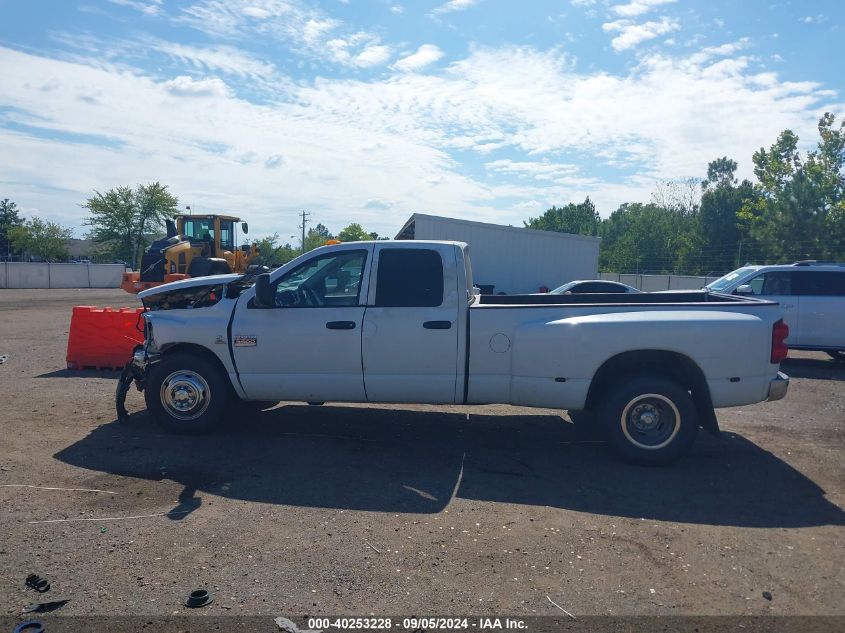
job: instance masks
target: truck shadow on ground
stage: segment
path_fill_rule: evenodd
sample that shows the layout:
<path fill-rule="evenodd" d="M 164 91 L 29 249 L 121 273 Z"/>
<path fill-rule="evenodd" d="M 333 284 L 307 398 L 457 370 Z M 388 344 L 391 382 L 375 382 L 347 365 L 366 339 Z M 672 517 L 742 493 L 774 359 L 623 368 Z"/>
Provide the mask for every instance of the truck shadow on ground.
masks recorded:
<path fill-rule="evenodd" d="M 845 524 L 845 512 L 825 499 L 824 490 L 785 462 L 736 433 L 725 433 L 718 439 L 701 432 L 692 453 L 674 465 L 654 469 L 620 462 L 591 429 L 579 428 L 556 415 L 483 415 L 356 407 L 287 405 L 241 419 L 206 437 L 175 436 L 159 430 L 143 412 L 133 415 L 127 423 L 106 423 L 54 456 L 63 462 L 95 471 L 148 480 L 173 480 L 184 486 L 178 510 L 185 514 L 201 506 L 202 492 L 235 499 L 287 505 L 403 513 L 434 513 L 443 510 L 453 498 L 544 506 L 606 515 L 714 525 L 761 527 L 796 527 Z"/>
<path fill-rule="evenodd" d="M 801 358 L 788 358 L 781 363 L 781 369 L 791 377 L 841 381 L 845 381 L 845 363 L 835 361 L 831 359 Z"/>

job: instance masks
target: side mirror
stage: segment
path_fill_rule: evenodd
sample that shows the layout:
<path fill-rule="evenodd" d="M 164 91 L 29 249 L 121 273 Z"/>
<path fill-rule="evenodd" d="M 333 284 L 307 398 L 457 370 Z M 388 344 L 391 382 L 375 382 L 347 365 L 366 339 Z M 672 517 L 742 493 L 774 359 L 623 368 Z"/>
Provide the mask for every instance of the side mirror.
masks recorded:
<path fill-rule="evenodd" d="M 257 277 L 255 287 L 256 292 L 254 302 L 255 306 L 261 308 L 268 308 L 275 307 L 275 293 L 270 283 L 270 277 L 269 273 L 262 273 Z"/>
<path fill-rule="evenodd" d="M 243 233 L 244 234 L 248 234 L 248 231 L 249 227 L 247 222 L 242 222 L 241 225 L 241 229 Z"/>
<path fill-rule="evenodd" d="M 745 284 L 738 286 L 733 294 L 746 296 L 747 295 L 754 295 L 754 291 L 752 287 L 748 284 Z"/>

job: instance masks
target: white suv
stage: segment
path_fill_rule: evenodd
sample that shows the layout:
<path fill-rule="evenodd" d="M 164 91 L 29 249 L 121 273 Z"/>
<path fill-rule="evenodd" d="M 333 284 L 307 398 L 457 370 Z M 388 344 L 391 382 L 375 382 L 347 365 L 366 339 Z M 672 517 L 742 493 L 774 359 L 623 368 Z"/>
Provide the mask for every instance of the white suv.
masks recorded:
<path fill-rule="evenodd" d="M 825 351 L 836 360 L 845 361 L 845 263 L 833 263 L 813 261 L 803 261 L 790 265 L 746 266 L 738 269 L 707 285 L 706 289 L 722 293 L 754 296 L 779 302 L 783 310 L 783 317 L 790 329 L 787 345 L 792 349 Z"/>

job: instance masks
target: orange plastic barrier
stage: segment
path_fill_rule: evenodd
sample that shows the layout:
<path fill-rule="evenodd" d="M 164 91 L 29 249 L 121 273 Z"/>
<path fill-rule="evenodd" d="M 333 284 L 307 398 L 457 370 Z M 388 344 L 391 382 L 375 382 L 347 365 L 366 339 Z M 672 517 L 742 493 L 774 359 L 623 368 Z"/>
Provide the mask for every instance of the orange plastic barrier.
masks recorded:
<path fill-rule="evenodd" d="M 66 362 L 69 369 L 101 368 L 120 369 L 130 360 L 134 347 L 143 343 L 143 334 L 136 327 L 142 308 L 125 308 L 117 309 L 86 306 L 74 306 L 69 333 Z"/>

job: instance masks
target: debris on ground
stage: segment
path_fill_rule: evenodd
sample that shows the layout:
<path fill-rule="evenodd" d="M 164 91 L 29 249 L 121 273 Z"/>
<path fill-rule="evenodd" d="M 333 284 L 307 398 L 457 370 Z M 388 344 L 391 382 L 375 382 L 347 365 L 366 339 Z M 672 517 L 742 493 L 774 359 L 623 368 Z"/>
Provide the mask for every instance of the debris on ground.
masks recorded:
<path fill-rule="evenodd" d="M 192 591 L 185 603 L 185 606 L 192 608 L 200 608 L 212 603 L 213 599 L 211 593 L 204 589 L 197 589 Z"/>
<path fill-rule="evenodd" d="M 44 593 L 50 590 L 50 583 L 36 574 L 32 573 L 26 577 L 25 586 L 35 590 L 40 593 Z"/>
<path fill-rule="evenodd" d="M 62 607 L 70 601 L 69 598 L 40 603 L 35 603 L 28 605 L 23 609 L 23 613 L 46 613 L 54 611 Z"/>
<path fill-rule="evenodd" d="M 762 594 L 763 598 L 769 601 L 772 601 L 773 597 L 772 593 L 768 591 L 763 591 Z"/>
<path fill-rule="evenodd" d="M 321 633 L 321 630 L 304 630 L 298 629 L 297 625 L 290 619 L 282 617 L 278 617 L 273 620 L 279 628 L 279 630 L 288 633 Z"/>
<path fill-rule="evenodd" d="M 577 618 L 572 614 L 563 608 L 555 602 L 548 596 L 546 596 L 548 601 L 554 606 L 564 613 L 570 618 L 573 620 L 577 620 Z"/>

